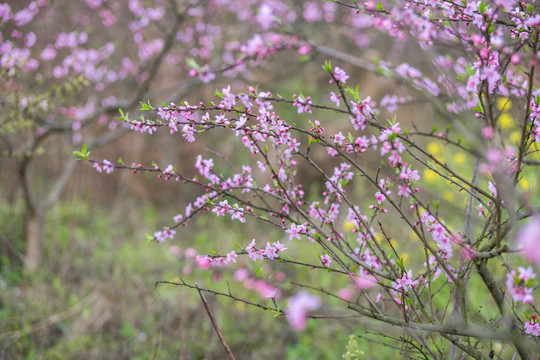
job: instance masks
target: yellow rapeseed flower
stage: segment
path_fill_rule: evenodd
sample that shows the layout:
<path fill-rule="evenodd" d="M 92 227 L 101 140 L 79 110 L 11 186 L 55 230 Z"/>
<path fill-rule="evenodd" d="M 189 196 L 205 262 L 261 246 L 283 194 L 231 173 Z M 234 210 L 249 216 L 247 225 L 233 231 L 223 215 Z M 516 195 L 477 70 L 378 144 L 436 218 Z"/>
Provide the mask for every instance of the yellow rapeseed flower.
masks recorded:
<path fill-rule="evenodd" d="M 347 220 L 349 219 L 344 219 L 346 220 L 343 223 L 343 227 L 344 231 L 348 232 L 352 232 L 352 230 L 356 227 L 354 222 Z"/>
<path fill-rule="evenodd" d="M 433 155 L 437 157 L 439 155 L 440 155 L 443 149 L 443 145 L 438 142 L 430 142 L 427 146 L 426 150 Z"/>
<path fill-rule="evenodd" d="M 466 154 L 461 152 L 457 152 L 459 153 L 454 154 L 453 158 L 454 162 L 458 165 L 464 164 L 466 162 L 467 158 Z"/>
<path fill-rule="evenodd" d="M 401 257 L 402 260 L 403 258 L 403 264 L 408 263 L 408 262 L 410 258 L 410 257 L 408 253 L 402 253 L 400 257 Z"/>
<path fill-rule="evenodd" d="M 515 131 L 510 134 L 510 139 L 511 143 L 518 143 L 521 138 L 521 132 L 519 131 Z"/>
<path fill-rule="evenodd" d="M 498 121 L 501 128 L 501 129 L 506 131 L 511 129 L 515 127 L 515 123 L 511 115 L 507 112 L 503 112 L 500 116 Z"/>
<path fill-rule="evenodd" d="M 454 193 L 452 191 L 446 190 L 442 193 L 443 197 L 446 201 L 451 202 L 454 200 Z"/>
<path fill-rule="evenodd" d="M 437 181 L 439 177 L 435 172 L 430 169 L 426 168 L 423 172 L 423 179 L 428 183 L 433 183 Z"/>
<path fill-rule="evenodd" d="M 497 108 L 498 110 L 502 110 L 504 109 L 506 111 L 510 110 L 512 107 L 512 103 L 509 98 L 504 97 L 500 97 L 502 98 L 497 99 Z"/>
<path fill-rule="evenodd" d="M 519 181 L 519 186 L 520 186 L 522 190 L 526 191 L 529 190 L 530 183 L 529 182 L 528 178 L 526 176 L 522 176 Z"/>

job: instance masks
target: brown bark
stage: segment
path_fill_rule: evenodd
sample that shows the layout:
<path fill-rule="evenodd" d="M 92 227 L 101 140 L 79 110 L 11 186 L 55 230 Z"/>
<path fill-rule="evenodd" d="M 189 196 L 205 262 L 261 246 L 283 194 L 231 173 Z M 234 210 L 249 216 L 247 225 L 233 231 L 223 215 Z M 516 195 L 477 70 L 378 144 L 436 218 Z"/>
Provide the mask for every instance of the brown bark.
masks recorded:
<path fill-rule="evenodd" d="M 32 214 L 27 214 L 26 224 L 26 245 L 24 265 L 25 270 L 28 274 L 34 272 L 41 266 L 42 252 L 42 240 L 44 237 L 44 224 L 43 215 L 36 213 Z"/>

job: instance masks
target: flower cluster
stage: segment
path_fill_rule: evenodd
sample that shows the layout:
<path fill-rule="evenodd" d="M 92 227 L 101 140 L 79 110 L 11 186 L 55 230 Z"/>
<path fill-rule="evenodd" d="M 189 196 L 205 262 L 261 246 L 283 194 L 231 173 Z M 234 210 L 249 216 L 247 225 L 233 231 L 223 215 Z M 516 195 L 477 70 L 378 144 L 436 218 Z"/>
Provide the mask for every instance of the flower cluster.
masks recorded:
<path fill-rule="evenodd" d="M 526 250 L 525 257 L 538 264 L 538 216 L 530 199 L 515 188 L 535 151 L 531 150 L 540 137 L 538 129 L 540 113 L 533 74 L 539 55 L 537 50 L 539 17 L 532 6 L 518 6 L 516 1 L 474 2 L 454 2 L 434 0 L 396 5 L 370 2 L 350 5 L 344 20 L 357 44 L 364 29 L 371 27 L 400 41 L 412 36 L 420 47 L 436 54 L 428 66 L 412 65 L 402 60 L 394 64 L 380 59 L 365 63 L 343 55 L 338 56 L 408 88 L 405 96 L 385 94 L 381 99 L 360 94 L 360 89 L 348 86 L 352 79 L 343 68 L 326 63 L 323 67 L 329 74 L 331 105 L 317 104 L 316 98 L 296 93 L 287 98 L 249 87 L 247 92 L 238 92 L 230 85 L 217 92 L 219 101 L 192 105 L 180 101 L 156 108 L 144 103 L 143 110 L 151 112 L 153 119 L 130 120 L 126 115 L 122 119 L 135 131 L 151 133 L 165 127 L 171 134 L 179 133 L 189 143 L 197 142 L 207 131 L 221 131 L 235 138 L 250 160 L 239 167 L 230 164 L 230 171 L 221 171 L 220 160 L 198 156 L 195 165 L 197 177 L 184 177 L 171 166 L 149 168 L 164 177 L 173 177 L 200 187 L 206 191 L 174 218 L 175 226 L 187 225 L 191 218 L 208 212 L 245 223 L 247 217 L 276 229 L 284 240 L 309 238 L 310 242 L 297 242 L 313 257 L 306 263 L 280 255 L 287 248 L 279 241 L 267 241 L 265 248 L 257 248 L 255 238 L 244 250 L 221 256 L 198 255 L 197 262 L 202 269 L 235 263 L 238 256 L 246 255 L 254 261 L 274 260 L 348 276 L 350 286 L 366 295 L 348 306 L 362 315 L 393 324 L 441 324 L 448 320 L 445 314 L 431 311 L 450 291 L 455 309 L 470 305 L 465 293 L 469 271 L 475 271 L 489 291 L 503 318 L 507 314 L 505 296 L 526 306 L 534 303 L 534 272 L 531 267 L 508 271 L 506 281 L 508 295 L 502 294 L 486 264 L 501 260 L 501 254 L 518 252 L 509 236 L 518 220 L 531 217 L 518 234 L 516 242 Z M 295 48 L 304 56 L 317 42 L 302 43 L 291 34 L 280 36 L 271 31 L 278 24 L 291 23 L 289 7 L 264 3 L 253 18 L 264 33 L 251 35 L 245 43 L 232 44 L 226 58 L 233 64 L 222 72 L 242 71 L 248 62 L 260 62 L 279 50 Z M 443 132 L 412 118 L 387 119 L 377 104 L 392 112 L 408 103 L 429 103 L 433 112 L 449 121 Z M 510 96 L 515 97 L 524 122 L 512 146 L 501 129 L 496 100 Z M 321 307 L 320 299 L 302 291 L 289 299 L 285 315 L 295 330 L 304 329 L 309 312 Z M 336 17 L 335 8 L 305 3 L 302 14 L 308 24 Z M 424 145 L 425 137 L 466 154 L 460 167 Z M 301 166 L 308 166 L 318 176 L 320 188 L 304 189 L 306 180 L 300 173 Z M 426 187 L 420 169 L 444 181 L 444 189 Z M 205 66 L 193 65 L 192 73 L 207 81 L 216 74 Z M 463 193 L 468 197 L 463 204 L 449 200 L 440 205 L 447 191 Z M 423 268 L 406 265 L 406 248 L 425 263 Z M 345 120 L 343 124 L 320 126 L 325 114 Z M 525 333 L 538 336 L 536 317 L 525 324 Z M 467 51 L 467 58 L 455 52 L 438 54 L 439 45 Z M 95 162 L 97 171 L 113 169 L 111 164 Z M 517 314 L 508 328 L 513 330 L 521 321 Z M 341 54 L 320 46 L 317 50 L 326 54 Z M 170 233 L 158 232 L 155 239 L 171 238 Z M 463 345 L 463 351 L 475 355 L 477 349 Z M 281 107 L 289 107 L 289 116 L 280 117 Z M 470 217 L 475 205 L 482 217 Z M 471 310 L 460 315 L 467 324 Z M 352 294 L 341 294 L 343 302 L 352 299 Z M 177 35 L 188 40 L 192 35 L 183 32 Z M 457 247 L 461 252 L 459 259 L 452 254 Z M 521 339 L 513 344 L 520 351 Z"/>

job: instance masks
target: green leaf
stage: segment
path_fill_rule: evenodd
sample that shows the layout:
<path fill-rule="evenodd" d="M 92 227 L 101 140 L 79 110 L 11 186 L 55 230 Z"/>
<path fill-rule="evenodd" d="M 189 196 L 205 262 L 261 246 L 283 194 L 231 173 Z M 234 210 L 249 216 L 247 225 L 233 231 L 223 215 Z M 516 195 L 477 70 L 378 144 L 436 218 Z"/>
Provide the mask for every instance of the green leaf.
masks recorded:
<path fill-rule="evenodd" d="M 197 63 L 193 58 L 187 58 L 186 61 L 187 64 L 190 68 L 195 69 L 199 69 L 200 67 Z"/>
<path fill-rule="evenodd" d="M 381 11 L 385 10 L 384 9 L 382 2 L 378 1 L 380 2 L 376 5 L 376 9 Z"/>
<path fill-rule="evenodd" d="M 478 10 L 481 14 L 485 14 L 486 10 L 486 3 L 485 5 L 484 1 L 481 1 L 480 5 L 478 9 Z"/>
<path fill-rule="evenodd" d="M 152 105 L 151 105 L 149 100 L 148 99 L 147 103 L 143 102 L 140 102 L 141 106 L 140 111 L 153 111 L 154 109 Z"/>
<path fill-rule="evenodd" d="M 77 159 L 75 160 L 88 160 L 89 156 L 91 152 L 87 150 L 87 146 L 85 143 L 80 151 L 73 151 L 72 154 L 76 156 L 77 156 Z"/>
<path fill-rule="evenodd" d="M 332 67 L 331 62 L 327 60 L 322 67 L 325 70 L 329 73 L 331 74 L 332 72 Z"/>
<path fill-rule="evenodd" d="M 257 276 L 261 278 L 263 277 L 262 267 L 260 264 L 256 269 L 255 271 Z"/>
<path fill-rule="evenodd" d="M 321 141 L 317 138 L 315 138 L 311 136 L 310 135 L 309 140 L 308 146 L 310 146 L 314 143 L 318 143 Z"/>
<path fill-rule="evenodd" d="M 119 165 L 124 165 L 124 163 L 122 159 L 121 158 L 120 156 L 117 161 Z"/>

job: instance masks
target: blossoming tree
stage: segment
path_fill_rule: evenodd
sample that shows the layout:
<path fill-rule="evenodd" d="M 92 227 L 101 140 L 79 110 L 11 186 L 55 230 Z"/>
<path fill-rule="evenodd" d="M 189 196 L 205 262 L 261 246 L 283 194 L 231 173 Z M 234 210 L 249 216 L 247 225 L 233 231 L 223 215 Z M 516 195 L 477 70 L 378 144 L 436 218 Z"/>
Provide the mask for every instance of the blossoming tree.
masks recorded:
<path fill-rule="evenodd" d="M 149 236 L 158 243 L 172 240 L 196 216 L 224 217 L 240 223 L 257 222 L 281 232 L 281 238 L 248 238 L 229 253 L 192 256 L 201 270 L 235 266 L 239 257 L 249 257 L 250 261 L 310 268 L 349 284 L 338 289 L 325 288 L 316 283 L 299 283 L 297 292 L 285 298 L 280 287 L 269 284 L 265 289 L 267 299 L 256 302 L 182 281 L 174 284 L 235 299 L 286 317 L 295 331 L 304 329 L 308 319 L 331 318 L 335 309 L 321 308 L 324 298 L 335 298 L 352 314 L 401 330 L 402 350 L 412 356 L 437 359 L 460 358 L 488 359 L 493 357 L 531 359 L 539 352 L 540 323 L 535 306 L 535 268 L 540 268 L 540 235 L 536 185 L 523 183 L 537 178 L 540 105 L 537 70 L 540 16 L 535 2 L 510 0 L 480 1 L 386 1 L 361 3 L 337 0 L 330 3 L 306 2 L 299 6 L 278 1 L 261 1 L 257 8 L 247 6 L 237 17 L 245 16 L 260 32 L 245 43 L 231 42 L 221 65 L 193 66 L 190 74 L 206 81 L 225 69 L 234 75 L 241 73 L 256 59 L 259 65 L 277 51 L 328 58 L 321 71 L 330 82 L 324 94 L 310 94 L 310 88 L 298 89 L 290 96 L 280 96 L 252 86 L 243 91 L 228 86 L 217 92 L 218 100 L 202 100 L 197 104 L 169 102 L 157 107 L 145 102 L 141 110 L 149 114 L 135 120 L 122 111 L 120 119 L 133 130 L 147 134 L 163 130 L 190 144 L 209 131 L 229 134 L 252 160 L 239 167 L 202 154 L 195 161 L 196 176 L 189 176 L 172 164 L 119 163 L 91 158 L 86 147 L 74 154 L 91 162 L 98 172 L 109 173 L 118 170 L 155 174 L 161 180 L 202 188 L 201 193 L 164 228 Z M 324 23 L 348 34 L 360 50 L 343 50 L 317 44 L 316 32 L 301 35 L 294 30 L 297 15 L 309 23 Z M 350 74 L 358 66 L 398 85 L 379 99 L 371 96 L 368 89 L 357 87 Z M 363 58 L 362 46 L 382 33 L 394 47 L 393 60 Z M 310 167 L 325 187 L 318 195 L 302 184 L 301 167 Z M 287 249 L 299 241 L 305 253 L 318 253 L 304 262 Z M 421 108 L 410 119 L 406 108 L 416 105 Z M 220 337 L 230 357 L 234 356 L 224 337 Z M 494 349 L 493 340 L 504 345 Z M 438 185 L 429 179 L 442 179 Z M 293 116 L 286 108 L 297 110 Z"/>
<path fill-rule="evenodd" d="M 219 39 L 227 34 L 242 31 L 242 27 L 229 25 L 228 18 L 238 9 L 226 2 L 216 4 L 204 1 L 139 1 L 90 0 L 81 2 L 37 0 L 25 2 L 0 2 L 0 106 L 2 110 L 0 117 L 1 155 L 8 168 L 16 172 L 23 195 L 26 215 L 26 237 L 25 266 L 29 271 L 40 267 L 45 213 L 58 198 L 69 179 L 74 167 L 69 158 L 72 147 L 84 143 L 95 148 L 114 141 L 127 132 L 112 116 L 120 107 L 126 110 L 136 110 L 140 100 L 156 99 L 174 101 L 192 91 L 196 82 L 174 79 L 191 70 L 197 72 L 204 69 L 203 64 L 218 55 L 226 56 L 236 49 L 233 44 L 224 50 Z M 47 174 L 47 181 L 39 181 L 39 158 L 52 153 L 52 148 L 64 155 L 63 170 L 58 174 Z M 201 77 L 206 83 L 214 77 L 201 72 Z M 160 86 L 167 88 L 167 98 L 162 98 Z M 156 81 L 165 77 L 169 78 L 166 84 Z"/>

